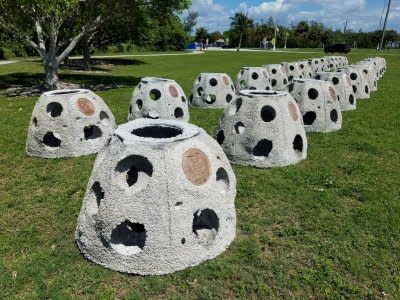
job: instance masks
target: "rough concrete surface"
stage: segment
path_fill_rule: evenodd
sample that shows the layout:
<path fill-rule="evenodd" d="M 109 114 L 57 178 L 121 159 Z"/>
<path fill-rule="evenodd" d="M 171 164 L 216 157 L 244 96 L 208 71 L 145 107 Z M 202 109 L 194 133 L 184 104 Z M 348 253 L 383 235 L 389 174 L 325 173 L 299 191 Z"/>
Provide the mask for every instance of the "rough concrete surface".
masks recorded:
<path fill-rule="evenodd" d="M 313 78 L 314 74 L 312 68 L 311 69 L 311 64 L 309 61 L 305 60 L 303 61 L 297 61 L 298 65 L 302 75 L 302 78 L 306 79 L 310 79 Z"/>
<path fill-rule="evenodd" d="M 166 119 L 176 119 L 185 121 L 189 121 L 188 101 L 184 92 L 178 83 L 171 79 L 152 77 L 144 77 L 136 87 L 133 92 L 129 108 L 128 120 L 132 120 L 137 118 Z"/>
<path fill-rule="evenodd" d="M 340 68 L 336 71 L 348 74 L 352 83 L 352 88 L 355 95 L 357 99 L 369 99 L 370 97 L 370 90 L 368 82 L 366 78 L 363 74 L 357 67 L 350 65 L 342 68 Z"/>
<path fill-rule="evenodd" d="M 297 163 L 306 158 L 307 154 L 307 139 L 303 125 L 300 111 L 293 97 L 287 92 L 252 90 L 242 90 L 237 98 L 225 109 L 218 126 L 216 133 L 216 139 L 220 143 L 231 162 L 243 165 L 249 165 L 261 168 L 283 166 Z"/>
<path fill-rule="evenodd" d="M 349 75 L 345 73 L 335 72 L 319 72 L 315 74 L 315 79 L 322 80 L 330 82 L 335 89 L 338 101 L 339 101 L 341 111 L 356 110 L 356 98 L 352 89 L 351 81 Z"/>
<path fill-rule="evenodd" d="M 339 103 L 334 87 L 327 81 L 311 79 L 305 79 L 303 80 L 294 80 L 292 84 L 290 85 L 289 90 L 291 94 L 297 102 L 303 117 L 303 121 L 306 131 L 327 132 L 339 130 L 341 128 L 342 120 L 342 116 Z"/>
<path fill-rule="evenodd" d="M 231 78 L 227 74 L 223 73 L 200 73 L 195 80 L 193 84 L 192 90 L 192 94 L 190 100 L 190 104 L 195 107 L 208 108 L 225 108 L 234 97 L 236 93 L 236 90 Z"/>
<path fill-rule="evenodd" d="M 267 70 L 263 67 L 243 67 L 239 72 L 236 77 L 235 84 L 237 91 L 249 89 L 250 90 L 271 90 L 271 82 Z"/>
<path fill-rule="evenodd" d="M 288 83 L 288 77 L 285 68 L 280 64 L 268 64 L 261 66 L 263 67 L 267 70 L 271 83 L 272 90 L 280 91 L 282 90 L 286 90 Z"/>
<path fill-rule="evenodd" d="M 303 79 L 303 74 L 299 66 L 299 63 L 297 62 L 283 62 L 281 63 L 285 70 L 288 77 L 288 79 L 289 83 L 293 81 L 293 79 Z"/>
<path fill-rule="evenodd" d="M 236 179 L 229 162 L 218 143 L 197 126 L 182 121 L 168 120 L 136 119 L 118 127 L 107 146 L 98 154 L 88 183 L 76 229 L 76 242 L 86 258 L 105 267 L 122 272 L 141 274 L 166 274 L 199 264 L 204 261 L 215 257 L 227 249 L 235 236 L 236 216 L 234 202 L 236 191 Z"/>
<path fill-rule="evenodd" d="M 26 150 L 28 155 L 47 158 L 66 157 L 72 157 L 90 154 L 98 152 L 104 145 L 116 127 L 114 116 L 108 107 L 100 97 L 89 90 L 81 89 L 63 89 L 43 93 L 37 101 L 33 110 L 27 136 Z"/>
<path fill-rule="evenodd" d="M 376 73 L 376 69 L 373 63 L 372 62 L 364 61 L 360 61 L 356 63 L 351 65 L 352 66 L 356 67 L 364 77 L 366 80 L 368 84 L 370 92 L 377 91 L 378 87 L 377 83 L 378 81 L 378 77 Z"/>

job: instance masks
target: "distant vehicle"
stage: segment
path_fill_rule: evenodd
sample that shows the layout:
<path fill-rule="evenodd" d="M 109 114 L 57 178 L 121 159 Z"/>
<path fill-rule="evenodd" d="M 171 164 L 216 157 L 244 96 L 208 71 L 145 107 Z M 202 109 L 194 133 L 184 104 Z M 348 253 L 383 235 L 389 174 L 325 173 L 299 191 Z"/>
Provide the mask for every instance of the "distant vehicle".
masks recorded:
<path fill-rule="evenodd" d="M 347 53 L 351 51 L 351 47 L 347 44 L 343 43 L 336 43 L 324 48 L 324 52 L 327 53 L 336 53 L 334 52 L 343 53 Z"/>

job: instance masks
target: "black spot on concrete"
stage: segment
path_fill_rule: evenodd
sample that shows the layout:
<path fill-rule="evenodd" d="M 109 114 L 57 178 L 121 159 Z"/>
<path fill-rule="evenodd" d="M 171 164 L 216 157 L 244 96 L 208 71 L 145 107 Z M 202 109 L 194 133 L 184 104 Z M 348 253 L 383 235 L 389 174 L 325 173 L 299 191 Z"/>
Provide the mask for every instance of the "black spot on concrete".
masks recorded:
<path fill-rule="evenodd" d="M 313 100 L 317 98 L 319 94 L 317 90 L 314 88 L 310 88 L 308 91 L 308 97 Z"/>
<path fill-rule="evenodd" d="M 215 78 L 211 78 L 209 82 L 211 86 L 217 86 L 218 82 Z"/>
<path fill-rule="evenodd" d="M 333 109 L 330 113 L 330 117 L 332 121 L 336 123 L 338 119 L 338 113 L 336 109 Z"/>
<path fill-rule="evenodd" d="M 339 78 L 335 77 L 332 78 L 332 83 L 336 85 L 339 83 Z"/>
<path fill-rule="evenodd" d="M 312 111 L 310 111 L 306 112 L 303 116 L 303 119 L 304 125 L 312 125 L 316 119 L 316 113 Z"/>
<path fill-rule="evenodd" d="M 60 116 L 63 110 L 63 106 L 60 103 L 56 102 L 52 102 L 48 104 L 46 109 L 47 111 L 47 113 L 49 113 L 51 117 L 56 117 Z"/>
<path fill-rule="evenodd" d="M 157 89 L 152 89 L 149 94 L 151 99 L 154 100 L 159 100 L 161 97 L 161 92 Z"/>
<path fill-rule="evenodd" d="M 175 119 L 176 118 L 182 118 L 184 114 L 183 110 L 179 107 L 177 107 L 174 112 Z"/>
<path fill-rule="evenodd" d="M 255 72 L 254 71 L 251 75 L 251 76 L 253 80 L 257 80 L 259 77 L 259 75 Z"/>
<path fill-rule="evenodd" d="M 294 150 L 301 152 L 303 151 L 303 139 L 300 135 L 296 135 L 293 141 L 293 146 Z"/>
<path fill-rule="evenodd" d="M 261 110 L 261 116 L 262 120 L 266 122 L 270 122 L 274 120 L 276 116 L 276 112 L 274 108 L 268 105 L 264 106 L 263 106 Z"/>
<path fill-rule="evenodd" d="M 94 125 L 92 125 L 84 127 L 84 136 L 85 140 L 94 139 L 96 139 L 102 136 L 102 132 L 100 128 L 98 126 Z"/>
<path fill-rule="evenodd" d="M 273 142 L 267 139 L 261 139 L 253 149 L 253 155 L 258 156 L 263 156 L 268 157 L 268 156 L 271 151 L 273 147 Z"/>
<path fill-rule="evenodd" d="M 223 130 L 219 131 L 216 138 L 218 143 L 221 145 L 223 144 L 225 137 Z"/>
<path fill-rule="evenodd" d="M 144 225 L 140 223 L 135 223 L 128 221 L 130 220 L 126 220 L 120 224 L 113 229 L 111 233 L 111 244 L 121 244 L 125 246 L 136 246 L 142 249 L 144 248 L 146 239 L 146 231 Z"/>
<path fill-rule="evenodd" d="M 53 132 L 48 132 L 44 135 L 43 140 L 43 142 L 46 146 L 56 148 L 56 147 L 60 147 L 61 141 L 61 140 L 56 137 L 55 137 Z"/>

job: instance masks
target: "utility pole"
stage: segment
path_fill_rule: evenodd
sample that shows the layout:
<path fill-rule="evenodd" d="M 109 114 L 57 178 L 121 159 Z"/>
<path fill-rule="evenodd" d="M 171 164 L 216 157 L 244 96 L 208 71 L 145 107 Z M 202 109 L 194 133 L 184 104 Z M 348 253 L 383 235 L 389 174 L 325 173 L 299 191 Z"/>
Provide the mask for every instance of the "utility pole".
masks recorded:
<path fill-rule="evenodd" d="M 379 47 L 379 50 L 382 50 L 383 46 L 384 39 L 384 35 L 386 28 L 387 21 L 390 9 L 391 1 L 392 0 L 389 0 L 388 3 L 388 5 L 385 18 L 383 27 L 382 32 L 381 39 Z"/>

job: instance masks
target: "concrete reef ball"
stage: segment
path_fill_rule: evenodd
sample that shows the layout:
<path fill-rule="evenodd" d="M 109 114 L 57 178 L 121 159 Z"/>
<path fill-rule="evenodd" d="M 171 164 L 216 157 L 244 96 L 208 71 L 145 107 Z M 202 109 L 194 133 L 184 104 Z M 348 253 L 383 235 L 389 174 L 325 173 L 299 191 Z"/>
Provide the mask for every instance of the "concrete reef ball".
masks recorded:
<path fill-rule="evenodd" d="M 370 90 L 367 78 L 366 78 L 365 74 L 356 67 L 351 65 L 348 66 L 343 68 L 340 68 L 336 71 L 348 74 L 350 78 L 352 84 L 352 88 L 355 95 L 357 99 L 369 99 L 370 97 Z"/>
<path fill-rule="evenodd" d="M 236 78 L 235 84 L 237 91 L 249 89 L 250 90 L 271 90 L 271 84 L 268 73 L 265 68 L 261 67 L 243 67 L 237 75 Z"/>
<path fill-rule="evenodd" d="M 243 165 L 249 165 L 261 168 L 283 166 L 297 163 L 306 158 L 307 154 L 307 140 L 299 109 L 293 97 L 288 92 L 253 90 L 242 90 L 237 99 L 233 102 L 225 109 L 216 132 L 216 139 L 221 145 L 231 162 Z"/>
<path fill-rule="evenodd" d="M 297 62 L 302 75 L 302 78 L 306 79 L 310 79 L 313 78 L 314 74 L 312 68 L 311 69 L 311 64 L 310 62 L 305 60 L 306 61 L 299 61 Z"/>
<path fill-rule="evenodd" d="M 334 72 L 319 72 L 315 74 L 315 79 L 329 81 L 335 89 L 338 101 L 339 101 L 341 111 L 356 110 L 356 98 L 352 89 L 352 86 L 350 78 L 346 73 Z"/>
<path fill-rule="evenodd" d="M 190 100 L 190 104 L 195 107 L 210 108 L 225 108 L 234 97 L 236 93 L 236 90 L 231 78 L 227 74 L 223 73 L 200 73 L 198 77 L 194 81 L 192 89 L 192 94 Z"/>
<path fill-rule="evenodd" d="M 108 268 L 122 272 L 141 274 L 166 274 L 199 264 L 204 261 L 215 257 L 225 251 L 235 237 L 236 216 L 234 202 L 236 191 L 236 179 L 229 162 L 218 143 L 197 126 L 182 121 L 172 120 L 155 120 L 142 118 L 120 125 L 116 130 L 109 143 L 97 156 L 83 201 L 76 231 L 76 241 L 83 255 L 90 260 Z"/>
<path fill-rule="evenodd" d="M 301 79 L 303 78 L 303 74 L 301 70 L 298 62 L 282 62 L 281 64 L 284 68 L 288 77 L 288 78 L 289 83 L 292 82 L 293 79 Z"/>
<path fill-rule="evenodd" d="M 311 79 L 307 79 L 303 80 L 294 80 L 289 89 L 290 92 L 298 104 L 298 105 L 303 116 L 303 122 L 306 131 L 327 132 L 339 130 L 341 128 L 342 120 L 342 116 L 340 107 L 334 87 L 327 81 Z"/>
<path fill-rule="evenodd" d="M 376 69 L 373 63 L 365 61 L 361 61 L 351 65 L 355 67 L 362 73 L 364 77 L 367 81 L 369 88 L 370 91 L 373 92 L 378 90 L 378 84 L 377 86 L 378 77 L 376 73 Z"/>
<path fill-rule="evenodd" d="M 284 90 L 287 88 L 288 82 L 288 77 L 285 68 L 280 64 L 268 64 L 261 66 L 266 69 L 269 75 L 271 83 L 271 86 L 272 90 L 278 90 L 276 91 Z"/>
<path fill-rule="evenodd" d="M 113 114 L 101 98 L 90 90 L 80 89 L 67 89 L 63 90 L 56 90 L 43 93 L 37 101 L 33 110 L 27 138 L 26 149 L 28 155 L 47 158 L 66 157 L 73 157 L 95 153 L 101 149 L 116 127 Z"/>
<path fill-rule="evenodd" d="M 133 92 L 129 108 L 128 120 L 131 120 L 139 118 L 164 119 L 176 119 L 185 121 L 189 121 L 189 117 L 188 102 L 185 94 L 180 85 L 171 79 L 152 77 L 144 77 L 136 87 Z"/>

